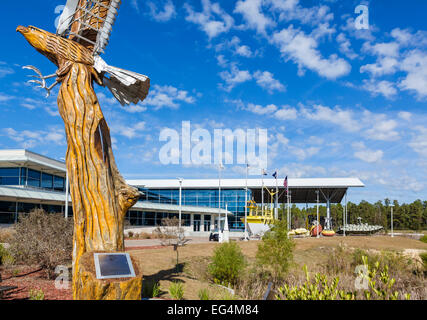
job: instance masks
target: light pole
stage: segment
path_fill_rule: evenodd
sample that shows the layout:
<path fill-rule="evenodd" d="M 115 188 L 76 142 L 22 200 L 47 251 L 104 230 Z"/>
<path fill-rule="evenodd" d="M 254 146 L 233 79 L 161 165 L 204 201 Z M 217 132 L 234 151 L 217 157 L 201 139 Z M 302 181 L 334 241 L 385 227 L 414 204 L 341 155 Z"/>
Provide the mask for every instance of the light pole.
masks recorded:
<path fill-rule="evenodd" d="M 319 190 L 316 190 L 317 200 L 317 230 L 316 234 L 317 233 L 316 237 L 318 238 L 320 237 L 319 226 Z"/>
<path fill-rule="evenodd" d="M 266 174 L 264 169 L 261 170 L 262 184 L 262 195 L 261 193 L 262 201 L 262 216 L 265 216 L 263 215 L 264 211 L 264 180 L 263 178 L 265 174 L 266 176 Z"/>
<path fill-rule="evenodd" d="M 183 178 L 177 178 L 179 182 L 179 229 L 181 229 L 181 222 L 182 206 L 182 186 Z"/>
<path fill-rule="evenodd" d="M 69 186 L 69 178 L 67 166 L 66 167 L 66 178 L 65 195 L 65 215 L 64 213 L 66 220 L 68 217 L 68 204 Z M 64 158 L 60 158 L 60 160 L 63 160 L 66 164 L 66 159 Z"/>
<path fill-rule="evenodd" d="M 222 162 L 220 162 L 218 168 L 219 185 L 218 202 L 218 210 L 219 208 L 218 215 L 218 230 L 220 234 L 221 232 L 221 170 L 225 168 L 224 167 L 222 164 Z"/>
<path fill-rule="evenodd" d="M 346 190 L 345 197 L 345 207 L 343 209 L 343 235 L 345 238 L 346 234 L 346 224 L 347 208 L 347 192 Z"/>
<path fill-rule="evenodd" d="M 391 237 L 394 237 L 393 228 L 393 209 L 394 205 L 392 204 L 390 204 L 391 210 Z"/>
<path fill-rule="evenodd" d="M 248 198 L 247 200 L 248 186 L 248 176 L 249 164 L 246 164 L 246 174 L 245 191 L 245 213 L 244 230 L 244 240 L 248 240 L 247 227 L 247 206 Z"/>
<path fill-rule="evenodd" d="M 277 179 L 278 171 L 276 168 L 275 175 L 276 188 L 275 192 L 276 190 L 275 201 L 275 219 L 278 220 L 278 181 Z"/>

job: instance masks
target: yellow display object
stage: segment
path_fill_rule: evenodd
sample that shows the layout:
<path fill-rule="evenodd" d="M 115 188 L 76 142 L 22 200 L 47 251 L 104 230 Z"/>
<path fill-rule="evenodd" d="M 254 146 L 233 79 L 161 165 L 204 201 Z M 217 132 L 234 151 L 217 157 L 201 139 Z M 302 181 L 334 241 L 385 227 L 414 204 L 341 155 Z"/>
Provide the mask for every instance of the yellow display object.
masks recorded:
<path fill-rule="evenodd" d="M 320 233 L 324 236 L 334 236 L 335 234 L 336 233 L 332 230 L 324 230 Z"/>

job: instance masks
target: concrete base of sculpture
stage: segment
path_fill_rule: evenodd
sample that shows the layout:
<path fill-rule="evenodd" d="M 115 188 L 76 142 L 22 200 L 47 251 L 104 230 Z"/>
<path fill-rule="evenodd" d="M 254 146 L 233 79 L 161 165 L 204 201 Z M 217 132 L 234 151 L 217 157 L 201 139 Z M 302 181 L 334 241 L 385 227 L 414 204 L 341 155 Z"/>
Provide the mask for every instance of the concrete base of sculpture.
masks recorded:
<path fill-rule="evenodd" d="M 78 272 L 79 272 L 78 280 L 75 284 L 76 300 L 141 300 L 142 284 L 142 273 L 135 258 L 130 254 L 136 277 L 132 278 L 102 279 L 97 279 L 96 275 L 93 252 L 83 254 L 81 258 Z"/>

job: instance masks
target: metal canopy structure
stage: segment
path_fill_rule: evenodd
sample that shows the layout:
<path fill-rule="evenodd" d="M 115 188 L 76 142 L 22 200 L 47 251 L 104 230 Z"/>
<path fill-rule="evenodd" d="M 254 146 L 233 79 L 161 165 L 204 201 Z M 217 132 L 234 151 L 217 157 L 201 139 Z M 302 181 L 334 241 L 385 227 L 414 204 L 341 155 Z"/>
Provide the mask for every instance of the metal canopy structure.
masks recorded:
<path fill-rule="evenodd" d="M 349 188 L 357 188 L 366 186 L 357 178 L 299 178 L 297 179 L 288 179 L 289 192 L 292 203 L 302 204 L 309 203 L 316 203 L 317 199 L 317 190 L 320 194 L 319 203 L 327 203 L 329 198 L 329 203 L 340 203 Z M 179 189 L 179 181 L 174 179 L 148 180 L 127 180 L 130 185 L 143 187 L 149 189 Z M 260 203 L 262 198 L 262 183 L 265 188 L 276 190 L 276 179 L 248 179 L 248 189 L 252 191 L 252 195 L 255 201 Z M 182 183 L 182 189 L 219 189 L 219 179 L 185 179 Z M 246 179 L 221 179 L 221 189 L 245 189 L 246 183 Z M 284 179 L 278 179 L 279 198 L 278 203 L 287 202 L 285 188 L 283 184 Z M 267 190 L 264 190 L 264 195 L 265 203 L 269 203 L 269 194 Z"/>

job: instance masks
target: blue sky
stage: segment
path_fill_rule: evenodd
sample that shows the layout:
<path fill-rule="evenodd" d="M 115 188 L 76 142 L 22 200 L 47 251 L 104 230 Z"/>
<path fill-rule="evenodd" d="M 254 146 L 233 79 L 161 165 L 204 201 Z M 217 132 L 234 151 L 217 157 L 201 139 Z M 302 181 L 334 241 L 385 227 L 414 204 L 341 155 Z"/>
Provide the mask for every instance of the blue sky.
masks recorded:
<path fill-rule="evenodd" d="M 159 150 L 165 143 L 159 141 L 160 130 L 167 127 L 180 131 L 182 121 L 191 121 L 192 128 L 219 129 L 268 129 L 268 173 L 279 168 L 279 176 L 300 177 L 358 177 L 366 184 L 366 188 L 349 192 L 349 200 L 357 202 L 361 200 L 375 201 L 386 197 L 406 202 L 427 197 L 427 24 L 425 18 L 427 2 L 419 0 L 405 1 L 305 1 L 301 0 L 181 1 L 176 0 L 152 1 L 127 0 L 123 2 L 104 58 L 109 64 L 147 75 L 152 80 L 150 94 L 144 102 L 130 107 L 121 107 L 103 87 L 95 87 L 112 134 L 115 156 L 120 170 L 126 178 L 216 178 L 218 173 L 214 165 L 194 166 L 164 165 L 159 162 Z M 56 91 L 47 100 L 41 90 L 25 83 L 30 72 L 20 68 L 25 65 L 35 65 L 45 74 L 52 74 L 56 69 L 48 60 L 36 52 L 15 30 L 18 24 L 33 25 L 54 33 L 55 8 L 66 1 L 37 1 L 4 2 L 3 7 L 5 14 L 0 22 L 0 34 L 3 42 L 0 58 L 0 148 L 26 148 L 58 159 L 64 157 L 66 148 L 63 123 L 56 108 Z M 359 30 L 355 28 L 356 8 L 360 3 L 369 7 L 369 30 Z M 222 175 L 229 178 L 243 178 L 245 168 L 240 165 L 228 165 Z"/>

